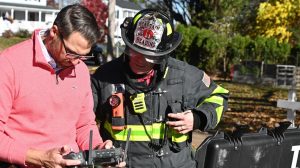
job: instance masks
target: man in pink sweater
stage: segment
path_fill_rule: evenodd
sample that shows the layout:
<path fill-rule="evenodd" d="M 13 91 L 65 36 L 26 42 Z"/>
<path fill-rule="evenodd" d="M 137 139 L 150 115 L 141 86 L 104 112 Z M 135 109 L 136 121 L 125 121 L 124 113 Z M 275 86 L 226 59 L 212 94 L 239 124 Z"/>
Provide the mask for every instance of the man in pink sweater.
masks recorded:
<path fill-rule="evenodd" d="M 95 121 L 95 117 L 93 111 L 93 100 L 91 92 L 89 74 L 88 68 L 82 61 L 90 51 L 91 47 L 97 40 L 99 33 L 98 27 L 94 17 L 87 9 L 79 5 L 72 5 L 64 8 L 60 11 L 52 27 L 48 31 L 36 30 L 33 34 L 32 38 L 9 48 L 2 52 L 0 56 L 0 162 L 12 164 L 22 167 L 61 167 L 80 164 L 79 160 L 65 160 L 62 156 L 72 151 L 76 152 L 88 149 L 89 141 L 89 133 L 92 129 L 94 134 L 93 143 L 94 147 L 103 148 L 110 148 L 112 145 L 111 141 L 103 142 L 100 136 Z"/>

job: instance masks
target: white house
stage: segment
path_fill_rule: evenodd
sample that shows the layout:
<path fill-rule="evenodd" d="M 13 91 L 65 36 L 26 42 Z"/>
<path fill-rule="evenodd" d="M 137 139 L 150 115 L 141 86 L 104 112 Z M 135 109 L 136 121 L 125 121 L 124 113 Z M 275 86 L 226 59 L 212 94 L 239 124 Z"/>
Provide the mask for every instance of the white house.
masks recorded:
<path fill-rule="evenodd" d="M 31 32 L 37 28 L 49 28 L 52 24 L 56 16 L 60 9 L 55 9 L 51 7 L 47 6 L 47 0 L 0 0 L 0 36 L 5 30 L 9 29 L 16 33 L 20 29 L 25 29 Z M 115 42 L 119 42 L 123 44 L 121 37 L 121 31 L 120 26 L 123 22 L 126 17 L 133 17 L 138 11 L 143 8 L 136 3 L 125 0 L 116 0 L 115 13 L 115 22 L 116 26 L 115 35 Z M 1 16 L 6 15 L 13 19 L 13 23 L 11 24 L 7 21 L 3 21 Z M 104 3 L 108 4 L 108 0 L 103 0 Z"/>
<path fill-rule="evenodd" d="M 0 0 L 0 11 L 1 15 L 0 24 L 0 35 L 6 30 L 10 29 L 14 32 L 16 32 L 20 29 L 25 29 L 31 32 L 35 29 L 38 28 L 49 28 L 52 24 L 59 10 L 51 7 L 47 6 L 47 0 Z M 5 16 L 13 19 L 13 23 L 9 23 L 7 20 L 3 20 L 3 16 Z"/>
<path fill-rule="evenodd" d="M 121 37 L 121 31 L 120 26 L 123 22 L 126 17 L 132 17 L 143 8 L 137 4 L 133 2 L 131 2 L 127 0 L 116 0 L 115 13 L 115 33 L 114 42 L 117 43 L 119 42 L 122 45 L 124 45 L 124 43 Z M 103 0 L 102 2 L 106 4 L 108 4 L 108 0 Z"/>

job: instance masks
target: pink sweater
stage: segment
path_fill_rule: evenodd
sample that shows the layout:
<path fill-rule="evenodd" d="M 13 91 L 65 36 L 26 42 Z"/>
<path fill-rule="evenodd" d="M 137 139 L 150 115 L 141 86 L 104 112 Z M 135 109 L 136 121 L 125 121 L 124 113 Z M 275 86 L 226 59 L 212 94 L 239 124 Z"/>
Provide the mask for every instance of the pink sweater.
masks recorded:
<path fill-rule="evenodd" d="M 45 150 L 56 147 L 61 147 L 68 144 L 74 151 L 79 151 L 79 149 L 88 149 L 89 140 L 89 131 L 93 128 L 94 137 L 93 142 L 94 146 L 99 145 L 102 141 L 95 123 L 95 117 L 92 109 L 93 105 L 92 94 L 90 84 L 90 76 L 87 66 L 82 62 L 74 67 L 67 68 L 56 75 L 53 69 L 46 61 L 42 53 L 37 37 L 38 31 L 36 31 L 31 39 L 23 42 L 7 49 L 1 53 L 0 58 L 0 161 L 3 161 L 17 164 L 24 165 L 26 153 L 29 148 Z"/>

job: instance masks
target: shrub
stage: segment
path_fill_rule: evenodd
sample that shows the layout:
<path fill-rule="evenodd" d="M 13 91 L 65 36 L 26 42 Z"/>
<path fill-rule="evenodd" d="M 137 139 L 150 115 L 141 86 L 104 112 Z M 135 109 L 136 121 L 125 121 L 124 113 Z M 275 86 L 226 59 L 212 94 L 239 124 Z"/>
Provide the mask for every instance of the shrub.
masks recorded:
<path fill-rule="evenodd" d="M 10 30 L 6 30 L 6 31 L 2 33 L 2 37 L 9 38 L 13 37 L 14 35 L 12 31 Z"/>
<path fill-rule="evenodd" d="M 31 36 L 31 32 L 30 34 L 29 31 L 24 29 L 19 29 L 19 31 L 15 33 L 15 36 L 22 38 L 27 38 Z"/>

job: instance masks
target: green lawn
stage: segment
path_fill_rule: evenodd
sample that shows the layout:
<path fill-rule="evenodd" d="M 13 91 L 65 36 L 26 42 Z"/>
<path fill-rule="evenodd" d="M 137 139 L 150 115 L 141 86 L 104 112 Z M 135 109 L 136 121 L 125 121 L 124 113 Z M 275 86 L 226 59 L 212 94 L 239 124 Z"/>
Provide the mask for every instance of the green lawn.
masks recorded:
<path fill-rule="evenodd" d="M 225 113 L 218 127 L 222 130 L 234 130 L 234 125 L 239 124 L 244 125 L 248 125 L 251 131 L 256 131 L 263 126 L 272 127 L 285 120 L 287 113 L 287 109 L 277 108 L 277 100 L 282 99 L 287 100 L 288 96 L 288 89 L 284 89 L 267 86 L 262 86 L 243 84 L 234 83 L 229 81 L 225 82 L 217 81 L 222 86 L 230 91 L 229 105 L 228 109 Z M 298 112 L 295 122 L 298 126 L 300 123 L 300 117 Z M 298 100 L 300 100 L 300 92 L 298 89 L 297 94 Z"/>
<path fill-rule="evenodd" d="M 4 50 L 4 49 L 9 47 L 15 44 L 25 40 L 29 38 L 24 38 L 14 37 L 8 38 L 0 37 L 0 52 Z"/>

